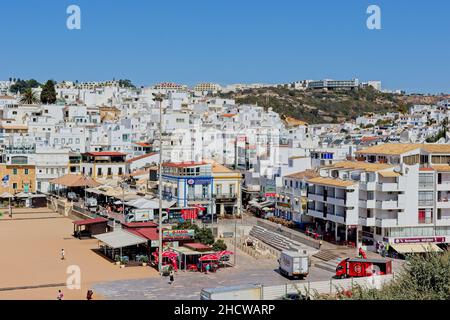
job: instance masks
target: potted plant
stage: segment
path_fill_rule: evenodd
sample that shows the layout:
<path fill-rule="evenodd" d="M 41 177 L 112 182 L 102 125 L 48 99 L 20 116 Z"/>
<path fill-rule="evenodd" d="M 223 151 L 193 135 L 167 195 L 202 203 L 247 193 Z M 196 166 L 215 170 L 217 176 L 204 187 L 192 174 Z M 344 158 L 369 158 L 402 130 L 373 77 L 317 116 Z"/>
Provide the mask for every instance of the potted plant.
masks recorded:
<path fill-rule="evenodd" d="M 141 256 L 139 260 L 139 262 L 143 263 L 142 264 L 142 266 L 146 267 L 148 263 L 149 259 L 148 256 L 144 255 L 145 256 Z"/>
<path fill-rule="evenodd" d="M 115 255 L 115 259 L 113 260 L 115 260 L 115 264 L 118 265 L 122 264 L 121 263 L 121 260 L 119 255 Z"/>
<path fill-rule="evenodd" d="M 124 267 L 128 264 L 129 260 L 127 257 L 122 257 L 120 261 L 120 268 L 126 268 Z"/>

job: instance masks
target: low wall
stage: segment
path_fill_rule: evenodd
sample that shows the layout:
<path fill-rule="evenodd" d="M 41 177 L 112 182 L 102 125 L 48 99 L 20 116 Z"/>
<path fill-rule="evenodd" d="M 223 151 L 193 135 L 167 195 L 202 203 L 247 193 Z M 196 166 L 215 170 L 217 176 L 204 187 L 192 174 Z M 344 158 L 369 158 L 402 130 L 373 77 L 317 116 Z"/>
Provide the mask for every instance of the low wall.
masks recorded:
<path fill-rule="evenodd" d="M 257 225 L 266 229 L 272 232 L 274 232 L 301 243 L 313 248 L 319 249 L 320 245 L 320 241 L 308 237 L 298 232 L 283 226 L 281 228 L 281 233 L 277 224 L 267 220 L 263 220 L 257 219 Z"/>

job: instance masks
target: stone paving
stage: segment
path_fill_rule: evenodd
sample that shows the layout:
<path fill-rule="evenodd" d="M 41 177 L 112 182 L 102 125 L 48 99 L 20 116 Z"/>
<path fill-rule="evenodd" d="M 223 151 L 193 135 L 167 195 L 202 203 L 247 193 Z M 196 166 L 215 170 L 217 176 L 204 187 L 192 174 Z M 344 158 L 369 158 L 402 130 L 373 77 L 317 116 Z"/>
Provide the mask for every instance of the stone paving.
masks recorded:
<path fill-rule="evenodd" d="M 94 291 L 108 299 L 121 300 L 142 300 L 146 299 L 165 300 L 175 300 L 180 299 L 199 300 L 201 289 L 206 288 L 238 285 L 255 283 L 267 285 L 276 285 L 299 282 L 326 280 L 330 279 L 333 274 L 327 271 L 313 267 L 309 276 L 304 280 L 291 281 L 278 273 L 278 264 L 276 260 L 271 260 L 265 259 L 257 260 L 238 251 L 238 266 L 219 270 L 217 273 L 211 273 L 207 274 L 195 272 L 178 272 L 175 276 L 175 282 L 170 286 L 167 277 L 158 277 L 145 279 L 116 281 L 112 282 L 99 283 L 94 286 Z"/>

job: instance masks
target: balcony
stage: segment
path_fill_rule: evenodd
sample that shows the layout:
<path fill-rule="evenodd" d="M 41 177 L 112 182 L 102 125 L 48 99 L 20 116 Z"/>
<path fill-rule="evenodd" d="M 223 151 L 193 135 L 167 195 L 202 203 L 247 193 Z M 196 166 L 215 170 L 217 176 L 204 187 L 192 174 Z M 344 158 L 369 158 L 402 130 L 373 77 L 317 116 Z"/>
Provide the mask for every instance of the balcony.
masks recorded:
<path fill-rule="evenodd" d="M 375 209 L 376 207 L 376 200 L 359 200 L 359 207 L 367 209 Z"/>
<path fill-rule="evenodd" d="M 395 210 L 400 208 L 399 201 L 395 200 L 386 200 L 384 201 L 376 201 L 376 207 L 377 209 L 386 210 Z"/>
<path fill-rule="evenodd" d="M 360 189 L 366 191 L 375 191 L 376 189 L 376 182 L 361 182 L 360 185 Z"/>
<path fill-rule="evenodd" d="M 335 222 L 341 224 L 345 224 L 345 217 L 343 216 L 335 215 L 331 214 L 327 214 L 326 219 L 327 217 L 327 220 Z"/>
<path fill-rule="evenodd" d="M 327 203 L 340 206 L 345 206 L 345 199 L 339 198 L 328 197 L 327 199 Z"/>
<path fill-rule="evenodd" d="M 323 199 L 323 195 L 321 194 L 310 194 L 312 193 L 308 194 L 308 200 L 317 201 L 321 201 L 321 202 L 325 201 Z"/>
<path fill-rule="evenodd" d="M 367 218 L 360 217 L 359 220 L 359 224 L 363 226 L 371 227 L 376 225 L 376 221 L 375 217 Z"/>
<path fill-rule="evenodd" d="M 235 193 L 218 193 L 220 194 L 215 194 L 214 196 L 216 200 L 226 200 L 235 199 L 237 198 L 237 194 Z"/>
<path fill-rule="evenodd" d="M 401 191 L 400 184 L 398 183 L 378 183 L 377 186 L 377 191 L 386 192 L 396 192 Z"/>
<path fill-rule="evenodd" d="M 307 216 L 308 215 L 312 217 L 323 219 L 324 217 L 324 213 L 322 211 L 318 211 L 311 209 L 308 208 L 307 212 Z"/>
<path fill-rule="evenodd" d="M 391 219 L 385 218 L 387 219 L 376 218 L 376 226 L 379 227 L 385 228 L 388 227 L 396 227 L 398 223 L 397 219 Z"/>
<path fill-rule="evenodd" d="M 442 198 L 437 201 L 437 208 L 448 209 L 450 209 L 450 202 L 448 198 Z"/>
<path fill-rule="evenodd" d="M 189 201 L 195 201 L 202 202 L 211 201 L 211 197 L 208 195 L 187 195 L 186 199 Z"/>
<path fill-rule="evenodd" d="M 437 185 L 437 191 L 450 191 L 450 181 L 443 181 Z"/>

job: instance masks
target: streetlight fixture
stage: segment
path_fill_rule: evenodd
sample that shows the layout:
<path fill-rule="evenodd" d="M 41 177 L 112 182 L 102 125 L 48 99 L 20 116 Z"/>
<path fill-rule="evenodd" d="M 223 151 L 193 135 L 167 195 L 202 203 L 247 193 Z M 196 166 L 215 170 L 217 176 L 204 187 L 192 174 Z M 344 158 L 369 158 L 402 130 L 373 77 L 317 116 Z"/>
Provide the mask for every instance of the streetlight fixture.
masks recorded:
<path fill-rule="evenodd" d="M 163 150 L 162 141 L 162 135 L 163 131 L 162 126 L 162 103 L 165 97 L 165 95 L 161 93 L 153 93 L 154 98 L 152 99 L 157 102 L 158 102 L 159 106 L 159 135 L 160 139 L 159 152 L 159 163 L 158 167 L 159 179 L 158 178 L 159 183 L 158 187 L 159 197 L 159 208 L 158 229 L 159 233 L 158 254 L 158 270 L 162 276 L 162 249 L 163 251 L 162 242 L 163 239 L 162 234 L 162 154 Z"/>

